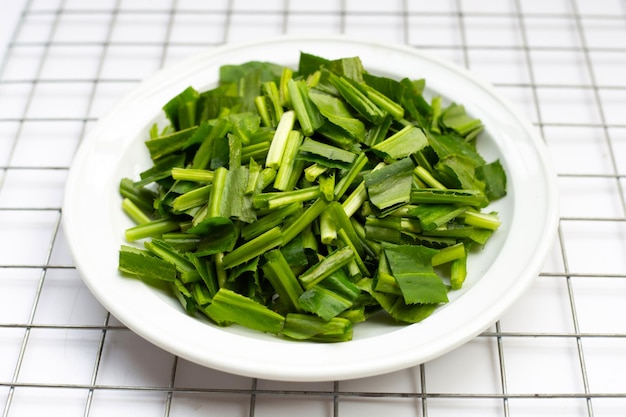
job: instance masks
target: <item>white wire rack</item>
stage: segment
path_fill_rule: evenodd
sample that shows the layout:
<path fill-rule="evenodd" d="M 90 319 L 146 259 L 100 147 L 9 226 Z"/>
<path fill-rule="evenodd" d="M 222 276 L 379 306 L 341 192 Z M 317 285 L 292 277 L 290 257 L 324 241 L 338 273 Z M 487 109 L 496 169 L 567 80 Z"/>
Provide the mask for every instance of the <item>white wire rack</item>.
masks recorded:
<path fill-rule="evenodd" d="M 622 0 L 529 0 L 366 1 L 300 0 L 248 1 L 135 0 L 61 1 L 27 1 L 0 66 L 0 411 L 3 416 L 133 416 L 381 416 L 626 416 L 626 111 L 626 3 Z M 269 36 L 304 32 L 345 35 L 404 43 L 461 64 L 491 82 L 529 118 L 548 145 L 558 176 L 562 204 L 558 239 L 535 285 L 495 325 L 459 349 L 421 366 L 376 377 L 339 382 L 289 383 L 244 378 L 200 367 L 152 346 L 121 325 L 94 300 L 78 276 L 63 237 L 61 203 L 65 179 L 77 146 L 98 117 L 141 80 L 159 69 L 195 52 L 231 42 Z"/>

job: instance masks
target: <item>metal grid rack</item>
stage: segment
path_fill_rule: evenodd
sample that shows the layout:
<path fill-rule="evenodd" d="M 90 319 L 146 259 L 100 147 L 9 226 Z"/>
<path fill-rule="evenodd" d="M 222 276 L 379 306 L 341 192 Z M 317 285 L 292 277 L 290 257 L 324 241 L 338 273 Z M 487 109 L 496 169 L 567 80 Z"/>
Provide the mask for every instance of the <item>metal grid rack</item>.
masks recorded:
<path fill-rule="evenodd" d="M 384 414 L 399 416 L 623 416 L 626 411 L 626 190 L 626 80 L 626 3 L 621 0 L 451 0 L 435 2 L 405 0 L 375 1 L 225 0 L 219 1 L 163 0 L 33 1 L 26 1 L 0 66 L 0 409 L 3 417 L 29 416 L 44 411 L 50 416 L 180 416 L 203 415 L 236 416 L 372 416 Z M 549 147 L 558 175 L 562 205 L 558 239 L 534 287 L 493 326 L 469 343 L 442 357 L 413 368 L 378 377 L 319 383 L 287 383 L 244 378 L 199 367 L 150 345 L 121 325 L 93 299 L 78 276 L 63 237 L 61 201 L 65 178 L 77 146 L 97 118 L 143 78 L 189 54 L 226 43 L 267 36 L 305 32 L 348 35 L 407 44 L 463 65 L 492 83 L 530 119 Z"/>

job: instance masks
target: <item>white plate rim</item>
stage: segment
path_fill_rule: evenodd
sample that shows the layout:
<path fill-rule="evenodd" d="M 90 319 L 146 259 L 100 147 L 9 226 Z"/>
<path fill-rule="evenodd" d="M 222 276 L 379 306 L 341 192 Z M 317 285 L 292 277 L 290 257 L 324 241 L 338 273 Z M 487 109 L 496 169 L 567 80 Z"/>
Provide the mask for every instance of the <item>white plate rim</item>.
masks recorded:
<path fill-rule="evenodd" d="M 82 142 L 69 172 L 63 204 L 63 226 L 67 241 L 82 279 L 100 303 L 131 330 L 163 349 L 193 362 L 222 371 L 251 377 L 296 381 L 339 380 L 370 376 L 406 368 L 435 358 L 463 344 L 494 323 L 509 306 L 534 282 L 554 241 L 558 219 L 558 205 L 556 179 L 545 145 L 525 119 L 490 85 L 462 68 L 407 46 L 378 43 L 339 36 L 283 36 L 254 42 L 226 45 L 194 56 L 180 63 L 164 69 L 144 81 L 99 120 Z M 111 175 L 117 172 L 108 164 L 119 161 L 129 140 L 124 131 L 126 126 L 150 122 L 165 101 L 153 103 L 155 95 L 176 90 L 188 75 L 198 77 L 197 70 L 230 57 L 237 57 L 244 62 L 251 52 L 269 50 L 322 50 L 363 52 L 367 55 L 402 56 L 411 62 L 436 68 L 460 80 L 459 87 L 480 96 L 475 104 L 478 114 L 482 106 L 508 116 L 500 128 L 513 130 L 518 136 L 497 145 L 524 156 L 509 155 L 509 165 L 529 170 L 532 178 L 523 180 L 511 175 L 514 202 L 512 213 L 519 222 L 512 224 L 506 240 L 512 236 L 514 244 L 527 250 L 514 258 L 506 246 L 479 281 L 465 294 L 423 322 L 380 335 L 340 344 L 325 344 L 288 342 L 271 336 L 224 331 L 178 312 L 163 303 L 160 297 L 140 283 L 119 277 L 116 271 L 117 248 L 110 254 L 111 244 L 123 244 L 120 230 L 110 230 L 110 225 L 94 223 L 94 218 L 106 217 L 112 210 L 121 210 L 110 198 Z M 491 275 L 506 273 L 510 265 L 515 269 L 504 279 L 497 281 Z M 541 234 L 526 230 L 534 221 L 542 230 Z M 437 85 L 437 80 L 426 76 L 427 85 Z M 532 190 L 528 185 L 530 180 L 538 181 Z M 140 307 L 133 302 L 138 296 L 143 303 Z M 99 247 L 98 238 L 106 242 L 105 248 Z M 129 122 L 129 112 L 133 112 L 133 120 Z M 524 213 L 536 205 L 531 214 Z M 96 191 L 92 187 L 105 187 Z"/>

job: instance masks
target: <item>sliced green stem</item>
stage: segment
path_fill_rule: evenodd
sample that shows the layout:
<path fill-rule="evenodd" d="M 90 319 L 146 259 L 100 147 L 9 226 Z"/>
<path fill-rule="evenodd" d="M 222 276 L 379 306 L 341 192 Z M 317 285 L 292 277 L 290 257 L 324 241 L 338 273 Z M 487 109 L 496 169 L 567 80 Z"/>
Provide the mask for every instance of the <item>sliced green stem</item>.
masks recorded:
<path fill-rule="evenodd" d="M 360 240 L 356 235 L 351 239 L 348 234 L 344 228 L 343 228 L 338 231 L 338 235 L 341 240 L 349 247 L 350 247 L 354 255 L 354 259 L 353 260 L 356 264 L 362 276 L 369 276 L 369 272 L 362 258 L 359 254 L 358 249 L 354 242 L 355 241 L 362 247 Z"/>
<path fill-rule="evenodd" d="M 208 203 L 208 208 L 207 217 L 219 217 L 221 213 L 220 212 L 222 198 L 224 197 L 224 190 L 226 186 L 227 182 L 228 174 L 228 170 L 223 167 L 218 167 L 214 173 L 213 186 Z"/>
<path fill-rule="evenodd" d="M 171 173 L 172 177 L 176 180 L 197 182 L 204 183 L 212 183 L 214 175 L 214 171 L 202 169 L 182 168 L 178 168 L 174 167 L 176 168 L 172 168 Z"/>
<path fill-rule="evenodd" d="M 130 200 L 138 207 L 144 211 L 149 212 L 153 210 L 153 203 L 156 197 L 156 195 L 145 187 L 137 186 L 130 178 L 124 178 L 120 181 L 119 190 L 121 196 Z"/>
<path fill-rule="evenodd" d="M 298 190 L 282 192 L 274 192 L 257 194 L 253 198 L 253 204 L 256 209 L 267 209 L 272 210 L 289 204 L 313 200 L 321 196 L 321 192 L 319 186 L 314 186 Z"/>
<path fill-rule="evenodd" d="M 261 160 L 265 158 L 268 154 L 271 142 L 267 141 L 256 143 L 244 146 L 242 149 L 241 159 L 244 163 L 252 159 Z"/>
<path fill-rule="evenodd" d="M 329 168 L 315 163 L 308 167 L 304 170 L 305 178 L 308 181 L 312 183 L 321 175 L 330 169 Z"/>
<path fill-rule="evenodd" d="M 335 317 L 327 321 L 316 316 L 307 314 L 291 313 L 286 316 L 284 328 L 282 334 L 287 337 L 297 340 L 309 340 L 319 342 L 341 342 L 351 340 L 353 331 L 352 324 L 348 319 L 340 317 Z"/>
<path fill-rule="evenodd" d="M 380 124 L 384 119 L 386 115 L 386 112 L 382 110 L 361 91 L 357 85 L 350 80 L 344 77 L 340 77 L 330 73 L 329 80 L 347 102 L 363 117 L 374 124 Z"/>
<path fill-rule="evenodd" d="M 303 214 L 293 221 L 286 227 L 282 231 L 282 244 L 285 245 L 308 227 L 328 206 L 328 202 L 321 198 L 318 198 L 315 202 L 304 211 Z"/>
<path fill-rule="evenodd" d="M 448 263 L 466 256 L 466 252 L 463 243 L 457 243 L 457 244 L 444 248 L 438 251 L 432 258 L 432 265 L 436 266 Z"/>
<path fill-rule="evenodd" d="M 282 234 L 279 227 L 277 226 L 238 247 L 231 252 L 224 255 L 223 262 L 223 268 L 228 269 L 248 261 L 264 253 L 277 246 L 281 245 L 282 241 Z"/>
<path fill-rule="evenodd" d="M 375 89 L 365 84 L 361 86 L 363 87 L 368 98 L 373 102 L 380 108 L 390 114 L 394 119 L 399 120 L 404 117 L 404 108 L 399 104 L 390 99 L 386 96 Z"/>
<path fill-rule="evenodd" d="M 355 180 L 361 171 L 362 171 L 369 161 L 365 153 L 361 153 L 354 161 L 350 167 L 347 173 L 340 179 L 335 188 L 335 199 L 338 200 L 342 197 Z"/>
<path fill-rule="evenodd" d="M 133 201 L 128 198 L 124 198 L 122 201 L 122 208 L 125 213 L 138 225 L 149 223 L 151 219 L 148 215 L 137 206 Z"/>
<path fill-rule="evenodd" d="M 297 278 L 280 250 L 273 250 L 263 255 L 266 262 L 262 267 L 263 271 L 282 301 L 291 309 L 300 310 L 298 298 L 304 292 Z"/>
<path fill-rule="evenodd" d="M 304 80 L 300 80 L 296 81 L 291 79 L 287 82 L 287 86 L 292 106 L 295 112 L 303 134 L 306 136 L 311 136 L 324 122 L 322 116 L 317 108 L 310 98 L 308 92 L 308 88 Z"/>
<path fill-rule="evenodd" d="M 341 204 L 337 202 L 333 202 L 329 204 L 329 208 L 337 225 L 337 229 L 342 229 L 346 232 L 347 236 L 350 241 L 352 246 L 356 249 L 357 252 L 362 258 L 365 254 L 364 247 L 357 234 L 349 218 L 345 212 Z"/>
<path fill-rule="evenodd" d="M 445 204 L 449 203 L 452 204 L 467 205 L 479 207 L 485 206 L 488 202 L 483 194 L 477 191 L 471 190 L 454 190 L 450 189 L 446 190 L 432 189 L 412 189 L 410 201 L 413 204 L 437 204 L 441 203 Z"/>
<path fill-rule="evenodd" d="M 168 244 L 162 240 L 154 239 L 153 240 L 144 242 L 144 245 L 148 250 L 162 259 L 174 264 L 176 268 L 180 273 L 182 282 L 185 283 L 194 282 L 200 280 L 201 278 L 193 263 L 189 261 L 186 257 L 174 249 Z"/>
<path fill-rule="evenodd" d="M 178 221 L 166 218 L 155 220 L 129 228 L 125 232 L 125 239 L 130 242 L 151 237 L 157 237 L 165 233 L 176 231 L 180 230 L 180 225 Z"/>
<path fill-rule="evenodd" d="M 342 204 L 344 211 L 348 217 L 352 217 L 367 200 L 367 191 L 363 180 L 344 201 Z"/>
<path fill-rule="evenodd" d="M 302 210 L 302 203 L 292 203 L 271 212 L 252 223 L 244 225 L 241 231 L 241 237 L 246 240 L 250 240 L 271 229 L 284 223 L 286 219 Z"/>
<path fill-rule="evenodd" d="M 467 256 L 466 256 L 453 260 L 451 264 L 450 277 L 450 283 L 452 289 L 460 289 L 465 281 L 467 274 Z"/>
<path fill-rule="evenodd" d="M 322 194 L 327 201 L 334 201 L 335 177 L 334 173 L 329 175 L 323 175 L 319 177 L 319 183 Z"/>
<path fill-rule="evenodd" d="M 182 212 L 191 208 L 197 207 L 203 205 L 207 203 L 210 197 L 213 186 L 209 184 L 186 193 L 176 197 L 172 203 L 172 208 L 178 212 Z"/>
<path fill-rule="evenodd" d="M 303 139 L 302 133 L 298 131 L 292 130 L 288 136 L 284 151 L 274 183 L 274 188 L 281 191 L 288 191 L 289 189 L 290 177 L 295 168 L 296 157 L 298 153 L 299 147 Z"/>
<path fill-rule="evenodd" d="M 290 132 L 293 128 L 295 121 L 295 111 L 288 111 L 284 113 L 279 122 L 271 142 L 267 156 L 265 166 L 275 170 L 279 169 L 280 165 Z"/>
<path fill-rule="evenodd" d="M 338 249 L 300 275 L 299 279 L 305 289 L 309 289 L 349 263 L 354 257 L 354 251 L 348 246 Z"/>
<path fill-rule="evenodd" d="M 481 228 L 492 230 L 496 230 L 501 226 L 501 222 L 495 213 L 482 213 L 470 211 L 468 210 L 464 215 L 464 221 L 466 224 Z"/>
<path fill-rule="evenodd" d="M 443 184 L 433 177 L 431 173 L 421 166 L 417 166 L 414 170 L 414 174 L 427 185 L 433 188 L 443 190 L 448 189 Z"/>
<path fill-rule="evenodd" d="M 280 119 L 284 112 L 278 87 L 274 81 L 267 81 L 262 84 L 262 91 L 269 100 L 272 106 L 273 112 L 274 117 L 277 123 Z M 272 127 L 276 127 L 275 123 Z"/>
<path fill-rule="evenodd" d="M 245 296 L 228 289 L 220 288 L 213 298 L 212 302 L 205 310 L 208 316 L 219 323 L 235 323 L 259 331 L 274 334 L 278 334 L 282 331 L 284 323 L 284 317 L 265 306 Z"/>
<path fill-rule="evenodd" d="M 337 237 L 337 228 L 334 220 L 329 210 L 324 210 L 320 216 L 319 224 L 320 230 L 320 240 L 322 244 L 329 245 L 334 245 L 336 241 Z"/>

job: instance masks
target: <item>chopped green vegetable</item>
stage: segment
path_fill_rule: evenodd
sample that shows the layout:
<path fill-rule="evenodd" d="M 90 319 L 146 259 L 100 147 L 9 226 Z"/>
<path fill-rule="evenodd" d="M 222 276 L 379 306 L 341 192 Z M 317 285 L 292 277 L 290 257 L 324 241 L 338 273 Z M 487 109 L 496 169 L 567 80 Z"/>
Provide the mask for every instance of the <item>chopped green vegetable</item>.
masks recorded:
<path fill-rule="evenodd" d="M 299 276 L 299 280 L 303 285 L 305 289 L 309 289 L 346 265 L 354 258 L 354 252 L 348 246 L 336 250 L 321 260 Z"/>
<path fill-rule="evenodd" d="M 303 290 L 300 284 L 285 258 L 280 250 L 273 250 L 263 255 L 266 262 L 263 266 L 263 271 L 270 282 L 275 289 L 282 302 L 286 304 L 291 310 L 300 311 L 300 305 L 299 298 L 303 292 Z"/>
<path fill-rule="evenodd" d="M 461 288 L 467 276 L 471 253 L 481 249 L 502 224 L 496 212 L 482 212 L 492 201 L 506 196 L 506 173 L 500 161 L 486 162 L 475 147 L 485 127 L 459 104 L 446 102 L 441 97 L 425 98 L 425 80 L 397 80 L 368 73 L 357 56 L 331 60 L 302 52 L 297 69 L 257 61 L 221 67 L 218 86 L 201 93 L 189 87 L 162 106 L 169 125 L 152 127 L 144 144 L 153 164 L 136 179 L 120 178 L 121 207 L 135 225 L 125 230 L 125 239 L 136 244 L 120 246 L 118 271 L 170 292 L 190 315 L 201 315 L 220 326 L 235 324 L 288 339 L 318 342 L 343 342 L 353 338 L 353 326 L 374 314 L 386 314 L 402 324 L 422 321 L 448 300 L 448 292 Z"/>
<path fill-rule="evenodd" d="M 419 245 L 402 245 L 400 246 L 389 246 L 384 249 L 384 255 L 386 258 L 392 274 L 396 280 L 406 304 L 436 304 L 443 303 L 448 301 L 446 288 L 442 281 L 435 272 L 432 266 L 432 258 L 437 252 L 436 250 Z"/>
<path fill-rule="evenodd" d="M 428 143 L 426 137 L 421 129 L 417 127 L 409 125 L 381 142 L 373 146 L 372 150 L 379 152 L 384 156 L 392 160 L 395 159 L 401 159 L 410 156 L 423 149 Z"/>
<path fill-rule="evenodd" d="M 126 273 L 142 278 L 155 279 L 172 282 L 177 278 L 177 273 L 175 265 L 171 263 L 154 256 L 149 252 L 145 250 L 141 250 L 128 246 L 122 246 L 119 253 L 119 270 Z"/>
<path fill-rule="evenodd" d="M 315 316 L 295 313 L 289 313 L 286 317 L 282 334 L 287 337 L 296 340 L 308 340 L 320 342 L 341 342 L 351 340 L 353 332 L 352 322 L 346 318 L 336 317 L 326 320 Z"/>
<path fill-rule="evenodd" d="M 220 324 L 226 324 L 235 322 L 258 331 L 278 334 L 282 331 L 284 323 L 284 317 L 250 298 L 226 288 L 221 288 L 213 298 L 211 304 L 203 310 L 208 316 Z"/>
<path fill-rule="evenodd" d="M 405 158 L 401 160 L 384 166 L 365 175 L 365 185 L 370 202 L 382 213 L 386 213 L 411 202 L 412 177 L 414 165 L 410 158 Z"/>
<path fill-rule="evenodd" d="M 341 168 L 346 167 L 354 161 L 358 156 L 352 152 L 308 138 L 306 138 L 300 148 L 300 158 L 305 160 L 320 163 L 318 164 L 332 168 Z"/>
<path fill-rule="evenodd" d="M 175 220 L 167 218 L 163 218 L 161 219 L 153 220 L 149 222 L 140 224 L 130 228 L 125 231 L 126 240 L 130 242 L 150 237 L 157 237 L 165 233 L 180 230 L 180 224 Z"/>

